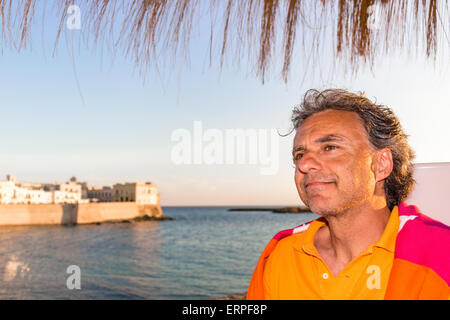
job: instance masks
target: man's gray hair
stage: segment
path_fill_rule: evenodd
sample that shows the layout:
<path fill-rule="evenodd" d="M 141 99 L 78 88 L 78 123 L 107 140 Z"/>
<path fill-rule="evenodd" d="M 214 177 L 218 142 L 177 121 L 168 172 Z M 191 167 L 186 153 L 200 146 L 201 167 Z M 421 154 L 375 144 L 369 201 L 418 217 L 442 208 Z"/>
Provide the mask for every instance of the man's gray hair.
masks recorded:
<path fill-rule="evenodd" d="M 415 182 L 413 178 L 413 165 L 412 161 L 415 157 L 415 153 L 408 144 L 407 137 L 398 119 L 389 107 L 375 104 L 362 94 L 355 94 L 342 89 L 329 89 L 322 91 L 312 89 L 307 91 L 301 104 L 293 110 L 292 120 L 295 131 L 310 116 L 319 112 L 331 109 L 336 110 L 351 111 L 358 114 L 366 131 L 368 139 L 372 147 L 377 150 L 385 148 L 390 148 L 393 159 L 393 171 L 385 180 L 384 188 L 386 196 L 387 204 L 390 210 L 408 197 L 414 186 Z"/>

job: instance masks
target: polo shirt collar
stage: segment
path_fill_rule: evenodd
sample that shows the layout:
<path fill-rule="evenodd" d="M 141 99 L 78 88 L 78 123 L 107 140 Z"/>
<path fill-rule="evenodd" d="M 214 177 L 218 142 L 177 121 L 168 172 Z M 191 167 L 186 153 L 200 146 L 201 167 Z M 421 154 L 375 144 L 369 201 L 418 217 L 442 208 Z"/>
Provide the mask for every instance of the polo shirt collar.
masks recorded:
<path fill-rule="evenodd" d="M 388 222 L 382 235 L 379 240 L 371 245 L 370 248 L 375 247 L 382 248 L 390 252 L 394 252 L 395 248 L 395 244 L 399 226 L 398 206 L 395 206 L 391 212 Z M 298 250 L 302 250 L 306 253 L 315 256 L 319 256 L 318 252 L 314 245 L 314 237 L 316 233 L 322 226 L 326 225 L 326 220 L 322 218 L 318 218 L 312 222 L 306 231 L 304 236 L 303 241 L 299 241 L 294 244 L 294 247 Z"/>
<path fill-rule="evenodd" d="M 385 249 L 390 252 L 394 252 L 395 250 L 396 237 L 397 237 L 399 225 L 398 206 L 395 206 L 392 211 L 387 224 L 383 233 L 381 237 L 378 241 L 374 243 L 374 246 L 379 247 Z"/>

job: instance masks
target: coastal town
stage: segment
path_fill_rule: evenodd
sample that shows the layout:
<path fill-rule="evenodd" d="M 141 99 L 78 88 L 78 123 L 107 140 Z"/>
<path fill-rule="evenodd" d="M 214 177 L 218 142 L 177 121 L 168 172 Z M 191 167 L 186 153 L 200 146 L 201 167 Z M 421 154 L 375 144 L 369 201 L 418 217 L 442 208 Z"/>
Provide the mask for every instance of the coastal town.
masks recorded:
<path fill-rule="evenodd" d="M 156 185 L 151 182 L 141 183 L 137 182 L 117 183 L 112 186 L 90 186 L 87 182 L 78 182 L 75 176 L 64 183 L 19 183 L 15 175 L 9 174 L 4 181 L 0 181 L 0 226 L 25 225 L 56 225 L 95 224 L 107 222 L 122 222 L 156 220 L 169 220 L 163 214 L 160 203 L 160 196 Z"/>
<path fill-rule="evenodd" d="M 156 185 L 151 182 L 141 183 L 134 182 L 121 184 L 120 182 L 111 186 L 90 186 L 85 182 L 78 182 L 76 177 L 72 177 L 67 183 L 18 183 L 16 176 L 12 174 L 8 174 L 5 181 L 0 181 L 0 204 L 72 204 L 98 202 L 134 202 L 139 205 L 159 205 L 160 199 Z"/>

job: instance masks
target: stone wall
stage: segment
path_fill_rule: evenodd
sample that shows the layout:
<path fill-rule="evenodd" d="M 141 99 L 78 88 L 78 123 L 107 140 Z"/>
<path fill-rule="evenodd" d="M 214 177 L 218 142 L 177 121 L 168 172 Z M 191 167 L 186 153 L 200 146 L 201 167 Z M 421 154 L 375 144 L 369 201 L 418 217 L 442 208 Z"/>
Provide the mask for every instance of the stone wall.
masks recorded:
<path fill-rule="evenodd" d="M 61 204 L 16 204 L 0 205 L 0 225 L 40 225 L 75 224 L 87 224 L 110 221 L 115 221 L 128 220 L 146 215 L 155 218 L 162 218 L 163 214 L 160 206 L 150 205 L 138 205 L 133 202 L 105 202 L 103 203 Z"/>

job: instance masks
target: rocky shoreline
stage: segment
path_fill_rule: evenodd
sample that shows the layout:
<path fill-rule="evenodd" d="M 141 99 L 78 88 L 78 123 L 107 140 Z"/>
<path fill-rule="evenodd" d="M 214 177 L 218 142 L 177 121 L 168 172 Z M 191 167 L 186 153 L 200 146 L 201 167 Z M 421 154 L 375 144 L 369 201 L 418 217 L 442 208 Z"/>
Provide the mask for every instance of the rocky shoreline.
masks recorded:
<path fill-rule="evenodd" d="M 92 223 L 96 225 L 107 224 L 111 224 L 130 223 L 135 223 L 149 221 L 160 221 L 175 220 L 175 218 L 164 216 L 157 217 L 146 215 L 142 215 L 144 216 L 139 216 L 131 219 L 117 220 L 113 220 L 100 222 Z"/>
<path fill-rule="evenodd" d="M 274 208 L 263 208 L 265 207 L 260 208 L 256 207 L 252 208 L 231 208 L 227 210 L 229 211 L 245 211 L 249 212 L 249 211 L 253 212 L 264 211 L 270 211 L 273 213 L 309 213 L 311 212 L 309 208 L 305 206 L 300 206 L 296 207 L 292 207 Z"/>

